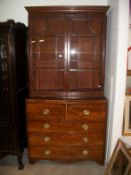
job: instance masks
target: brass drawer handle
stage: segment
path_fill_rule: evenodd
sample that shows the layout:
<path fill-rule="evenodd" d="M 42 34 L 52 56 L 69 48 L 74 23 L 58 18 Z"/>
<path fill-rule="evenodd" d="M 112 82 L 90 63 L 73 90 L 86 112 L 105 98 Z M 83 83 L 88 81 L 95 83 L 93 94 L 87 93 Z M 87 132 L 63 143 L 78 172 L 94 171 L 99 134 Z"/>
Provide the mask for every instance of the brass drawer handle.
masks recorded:
<path fill-rule="evenodd" d="M 83 149 L 82 154 L 86 156 L 87 154 L 88 156 L 88 150 L 84 150 Z"/>
<path fill-rule="evenodd" d="M 86 143 L 88 142 L 88 138 L 86 136 L 81 139 Z"/>
<path fill-rule="evenodd" d="M 45 109 L 42 111 L 43 115 L 47 115 L 51 112 L 47 109 Z"/>
<path fill-rule="evenodd" d="M 82 129 L 87 130 L 88 130 L 89 127 L 88 124 L 82 124 Z"/>
<path fill-rule="evenodd" d="M 83 114 L 87 116 L 91 115 L 90 114 L 90 111 L 86 109 L 84 111 L 83 109 Z"/>
<path fill-rule="evenodd" d="M 50 137 L 48 136 L 44 136 L 43 139 L 46 143 L 47 142 L 50 140 Z"/>
<path fill-rule="evenodd" d="M 44 152 L 44 156 L 45 155 L 47 156 L 51 154 L 51 151 L 49 150 L 45 150 Z"/>
<path fill-rule="evenodd" d="M 48 123 L 44 123 L 43 126 L 44 129 L 46 129 L 50 128 L 50 124 Z"/>

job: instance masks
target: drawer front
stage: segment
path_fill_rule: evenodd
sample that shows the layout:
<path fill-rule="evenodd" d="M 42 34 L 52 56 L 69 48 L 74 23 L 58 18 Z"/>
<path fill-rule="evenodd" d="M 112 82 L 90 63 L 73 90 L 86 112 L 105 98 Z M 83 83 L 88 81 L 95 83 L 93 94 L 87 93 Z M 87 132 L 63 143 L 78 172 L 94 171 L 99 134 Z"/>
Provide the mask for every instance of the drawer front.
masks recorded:
<path fill-rule="evenodd" d="M 102 159 L 104 156 L 104 148 L 100 146 L 95 147 L 79 146 L 70 146 L 62 147 L 64 146 L 50 147 L 45 146 L 41 147 L 31 147 L 29 150 L 29 156 L 30 158 L 43 159 L 61 159 L 74 160 L 78 159 L 93 160 Z"/>
<path fill-rule="evenodd" d="M 105 127 L 106 127 L 104 122 L 96 122 L 98 123 L 92 122 L 87 122 L 87 120 L 77 121 L 65 120 L 58 122 L 53 121 L 49 120 L 28 120 L 27 124 L 28 126 L 28 133 L 36 133 L 53 132 L 80 132 L 84 133 L 86 132 L 91 133 L 95 135 L 96 133 L 101 135 L 105 134 Z"/>
<path fill-rule="evenodd" d="M 27 102 L 26 105 L 26 109 L 28 118 L 34 119 L 38 117 L 45 118 L 54 117 L 63 118 L 65 117 L 66 105 L 64 104 L 52 104 L 40 102 L 39 103 L 35 102 L 31 103 L 32 102 Z"/>
<path fill-rule="evenodd" d="M 69 146 L 71 147 L 67 147 L 67 155 L 71 158 L 85 159 L 90 160 L 94 160 L 99 159 L 99 158 L 104 156 L 104 147 L 102 146 L 96 146 L 98 147 L 92 146 Z"/>
<path fill-rule="evenodd" d="M 75 102 L 77 103 L 68 103 L 67 108 L 67 117 L 70 118 L 76 118 L 74 119 L 81 118 L 85 118 L 89 121 L 104 121 L 106 120 L 106 116 L 107 110 L 106 103 L 96 102 L 89 102 L 85 103 L 79 102 Z"/>
<path fill-rule="evenodd" d="M 39 134 L 30 134 L 29 137 L 29 145 L 32 146 L 39 146 L 52 145 L 56 146 L 55 145 L 73 145 L 103 145 L 104 143 L 104 136 L 99 134 L 94 134 L 82 133 L 84 134 L 78 133 L 61 133 L 63 132 L 55 133 L 51 133 L 45 132 L 47 133 Z"/>

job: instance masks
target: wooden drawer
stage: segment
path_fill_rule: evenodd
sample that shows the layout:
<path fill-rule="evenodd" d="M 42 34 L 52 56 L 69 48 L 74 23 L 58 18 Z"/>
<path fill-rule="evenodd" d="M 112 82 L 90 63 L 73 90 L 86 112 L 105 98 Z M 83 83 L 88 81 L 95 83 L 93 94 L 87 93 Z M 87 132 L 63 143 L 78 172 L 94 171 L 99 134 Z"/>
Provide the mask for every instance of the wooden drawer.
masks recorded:
<path fill-rule="evenodd" d="M 66 133 L 58 132 L 51 133 L 45 132 L 47 133 L 39 134 L 29 134 L 29 139 L 28 137 L 29 145 L 32 146 L 36 146 L 53 145 L 85 145 L 103 145 L 104 143 L 104 138 L 103 134 L 97 134 L 79 133 L 71 132 Z"/>
<path fill-rule="evenodd" d="M 29 157 L 33 159 L 63 159 L 70 161 L 68 160 L 73 160 L 77 161 L 77 159 L 94 160 L 100 160 L 103 156 L 104 158 L 104 148 L 100 146 L 95 147 L 89 146 L 91 147 L 83 146 L 59 146 L 55 147 L 51 146 L 42 146 L 44 147 L 38 146 L 40 147 L 31 147 L 29 150 Z"/>
<path fill-rule="evenodd" d="M 26 109 L 28 118 L 34 119 L 38 117 L 38 116 L 42 118 L 56 117 L 57 118 L 63 118 L 65 117 L 66 105 L 64 104 L 59 104 L 51 102 L 49 103 L 45 102 L 38 100 L 40 101 L 32 102 L 27 102 L 26 105 Z"/>
<path fill-rule="evenodd" d="M 92 146 L 70 146 L 66 148 L 66 152 L 68 153 L 66 153 L 70 159 L 74 158 L 79 159 L 94 160 L 98 159 L 104 155 L 104 150 L 103 146 L 96 146 L 98 147 Z"/>
<path fill-rule="evenodd" d="M 96 133 L 101 135 L 105 133 L 105 127 L 106 127 L 104 123 L 102 122 L 87 122 L 87 120 L 78 121 L 72 120 L 55 121 L 49 120 L 45 119 L 47 120 L 42 119 L 44 120 L 28 120 L 27 125 L 28 134 L 29 133 L 36 133 L 53 132 L 84 132 L 84 133 L 86 132 L 91 133 L 95 135 Z"/>
<path fill-rule="evenodd" d="M 96 101 L 92 102 L 93 101 L 89 102 L 82 102 L 68 103 L 67 108 L 67 117 L 70 118 L 85 118 L 89 121 L 105 121 L 106 119 L 106 115 L 107 109 L 106 109 L 107 107 L 105 102 L 94 102 Z"/>

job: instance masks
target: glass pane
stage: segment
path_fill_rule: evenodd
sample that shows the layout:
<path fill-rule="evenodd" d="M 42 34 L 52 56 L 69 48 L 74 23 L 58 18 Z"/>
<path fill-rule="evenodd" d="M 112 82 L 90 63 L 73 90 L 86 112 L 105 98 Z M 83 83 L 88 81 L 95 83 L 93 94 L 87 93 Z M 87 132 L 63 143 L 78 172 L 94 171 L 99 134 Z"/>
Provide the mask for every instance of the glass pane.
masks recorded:
<path fill-rule="evenodd" d="M 100 59 L 101 61 L 102 53 L 100 53 L 100 49 L 102 49 L 99 42 L 98 43 L 96 42 L 100 40 L 94 38 L 94 37 L 77 36 L 73 37 L 72 35 L 70 42 L 70 68 L 86 68 L 99 69 L 101 64 Z"/>
<path fill-rule="evenodd" d="M 34 71 L 35 79 L 35 89 L 40 90 L 48 90 L 46 91 L 53 90 L 63 90 L 64 88 L 64 70 L 60 70 L 48 69 L 39 69 L 41 70 L 36 70 Z"/>
<path fill-rule="evenodd" d="M 47 54 L 41 54 L 41 58 L 39 59 L 37 56 L 37 54 L 33 54 L 33 67 L 40 68 L 64 68 L 64 57 L 62 52 L 60 55 L 60 53 L 56 55 L 55 53 L 51 53 Z"/>
<path fill-rule="evenodd" d="M 89 20 L 87 16 L 86 18 L 81 17 L 83 18 L 79 17 L 78 18 L 76 17 L 74 18 L 72 18 L 71 25 L 72 23 L 71 28 L 71 33 L 76 34 L 74 33 L 78 34 L 82 33 L 90 35 L 93 34 L 101 35 L 103 32 L 103 20 L 99 18 Z"/>
<path fill-rule="evenodd" d="M 69 86 L 70 90 L 83 90 L 85 91 L 92 88 L 98 88 L 100 83 L 99 77 L 99 73 L 101 73 L 97 70 L 81 70 L 77 69 L 79 70 L 70 70 L 69 75 Z"/>
<path fill-rule="evenodd" d="M 64 37 L 62 36 L 58 36 L 54 37 L 45 37 L 45 39 L 41 39 L 40 42 L 37 42 L 38 52 L 33 52 L 32 55 L 32 61 L 33 67 L 48 68 L 64 68 L 64 56 L 65 58 L 64 51 Z M 35 45 L 35 43 L 31 44 L 34 45 Z"/>
<path fill-rule="evenodd" d="M 42 34 L 46 32 L 57 33 L 62 34 L 63 32 L 64 34 L 66 29 L 65 25 L 65 21 L 63 17 L 60 17 L 56 16 L 58 17 L 53 16 L 55 17 L 52 16 L 48 17 L 50 16 L 45 17 L 47 16 L 35 16 L 31 17 L 33 18 L 30 23 L 30 32 L 32 35 L 33 36 L 40 36 L 40 34 Z"/>

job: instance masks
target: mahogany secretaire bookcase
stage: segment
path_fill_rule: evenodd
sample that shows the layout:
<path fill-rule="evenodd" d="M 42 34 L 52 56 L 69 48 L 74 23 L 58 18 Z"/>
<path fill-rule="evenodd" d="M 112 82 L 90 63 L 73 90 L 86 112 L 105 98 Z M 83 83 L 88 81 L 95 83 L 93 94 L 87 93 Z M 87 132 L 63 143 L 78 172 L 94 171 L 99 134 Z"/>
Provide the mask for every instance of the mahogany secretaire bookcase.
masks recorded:
<path fill-rule="evenodd" d="M 30 163 L 37 159 L 58 160 L 72 162 L 70 161 L 92 160 L 100 163 L 104 163 L 106 126 L 107 102 L 104 96 L 105 53 L 106 27 L 106 13 L 109 7 L 101 6 L 81 6 L 49 7 L 26 7 L 29 15 L 28 45 L 29 49 L 29 97 L 26 101 L 27 125 L 29 156 Z"/>

